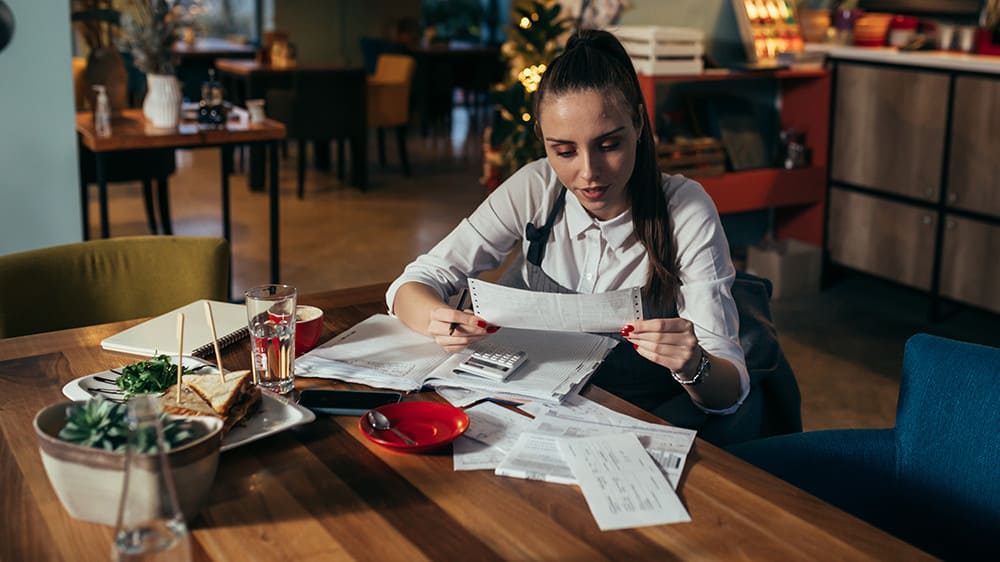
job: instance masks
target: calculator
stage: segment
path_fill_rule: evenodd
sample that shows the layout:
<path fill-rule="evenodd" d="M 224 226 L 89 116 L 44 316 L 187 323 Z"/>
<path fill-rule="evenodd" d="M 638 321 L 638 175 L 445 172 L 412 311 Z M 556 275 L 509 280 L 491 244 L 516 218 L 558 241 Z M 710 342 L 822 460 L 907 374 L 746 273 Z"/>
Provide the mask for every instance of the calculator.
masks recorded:
<path fill-rule="evenodd" d="M 477 343 L 472 354 L 463 360 L 453 372 L 459 375 L 467 375 L 476 376 L 499 382 L 503 382 L 525 362 L 527 357 L 524 351 L 513 351 L 483 343 Z"/>

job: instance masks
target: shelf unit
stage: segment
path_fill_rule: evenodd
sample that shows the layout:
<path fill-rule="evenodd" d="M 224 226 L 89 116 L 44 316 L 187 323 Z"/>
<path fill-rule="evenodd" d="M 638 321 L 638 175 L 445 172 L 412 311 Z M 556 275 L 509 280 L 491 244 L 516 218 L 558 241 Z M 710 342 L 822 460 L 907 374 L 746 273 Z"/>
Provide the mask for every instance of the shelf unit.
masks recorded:
<path fill-rule="evenodd" d="M 1000 269 L 1000 159 L 1000 138 L 995 132 L 1000 126 L 1000 66 L 989 57 L 977 57 L 975 71 L 911 64 L 911 59 L 902 57 L 891 61 L 832 59 L 835 76 L 827 248 L 831 263 L 917 289 L 929 295 L 931 320 L 940 318 L 942 301 L 955 301 L 1000 313 L 1000 295 L 995 289 Z"/>
<path fill-rule="evenodd" d="M 697 178 L 714 200 L 721 214 L 775 208 L 775 237 L 791 238 L 822 247 L 824 243 L 824 218 L 826 199 L 827 158 L 829 135 L 831 81 L 829 72 L 824 69 L 801 69 L 746 72 L 706 72 L 698 75 L 654 76 L 638 74 L 639 82 L 651 124 L 655 123 L 657 85 L 682 82 L 772 80 L 778 83 L 776 102 L 781 128 L 794 128 L 804 132 L 813 157 L 809 167 L 790 170 L 771 168 L 728 173 L 724 175 Z"/>

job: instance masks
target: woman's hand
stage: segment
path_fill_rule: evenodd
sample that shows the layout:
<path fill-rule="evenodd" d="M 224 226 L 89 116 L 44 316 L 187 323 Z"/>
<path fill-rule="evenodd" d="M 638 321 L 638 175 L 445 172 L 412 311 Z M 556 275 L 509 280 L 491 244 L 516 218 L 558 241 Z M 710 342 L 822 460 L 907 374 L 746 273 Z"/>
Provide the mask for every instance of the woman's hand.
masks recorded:
<path fill-rule="evenodd" d="M 497 331 L 500 327 L 491 325 L 481 318 L 475 316 L 471 310 L 460 311 L 449 307 L 438 307 L 431 311 L 429 323 L 427 327 L 427 333 L 434 338 L 436 343 L 448 352 L 453 353 L 460 351 L 469 344 L 476 342 Z"/>
<path fill-rule="evenodd" d="M 660 319 L 639 320 L 625 326 L 619 334 L 632 344 L 640 355 L 679 374 L 684 380 L 695 377 L 701 357 L 701 349 L 694 331 L 693 323 L 684 318 L 658 318 Z"/>
<path fill-rule="evenodd" d="M 675 372 L 681 379 L 692 380 L 697 374 L 703 352 L 711 361 L 711 376 L 706 376 L 696 384 L 684 385 L 684 389 L 694 401 L 703 407 L 718 410 L 730 408 L 740 397 L 740 373 L 730 361 L 717 356 L 708 355 L 700 346 L 691 321 L 681 318 L 640 320 L 626 326 L 619 333 L 635 346 L 638 353 L 645 358 Z"/>

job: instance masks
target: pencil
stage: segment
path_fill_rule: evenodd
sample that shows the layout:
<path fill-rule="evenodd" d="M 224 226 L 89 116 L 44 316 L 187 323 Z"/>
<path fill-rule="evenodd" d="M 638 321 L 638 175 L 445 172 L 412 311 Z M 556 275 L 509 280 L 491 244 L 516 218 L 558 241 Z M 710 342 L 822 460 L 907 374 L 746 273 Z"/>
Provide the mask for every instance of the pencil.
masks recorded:
<path fill-rule="evenodd" d="M 468 288 L 463 288 L 459 294 L 458 302 L 456 304 L 455 309 L 460 311 L 464 308 L 468 293 Z M 449 335 L 453 335 L 458 326 L 458 322 L 454 322 L 450 324 Z"/>

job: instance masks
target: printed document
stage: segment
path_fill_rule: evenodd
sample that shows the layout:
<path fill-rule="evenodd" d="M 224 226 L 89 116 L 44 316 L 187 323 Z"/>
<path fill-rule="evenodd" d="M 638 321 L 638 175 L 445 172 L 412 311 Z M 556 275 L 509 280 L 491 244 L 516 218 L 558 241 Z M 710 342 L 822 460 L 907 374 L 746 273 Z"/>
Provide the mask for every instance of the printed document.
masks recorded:
<path fill-rule="evenodd" d="M 587 333 L 549 332 L 503 328 L 482 341 L 482 345 L 492 345 L 499 348 L 523 351 L 527 354 L 527 362 L 505 381 L 499 382 L 486 378 L 455 373 L 457 365 L 477 347 L 475 343 L 462 353 L 450 354 L 439 347 L 433 339 L 410 330 L 397 319 L 386 315 L 374 315 L 296 360 L 296 376 L 328 378 L 403 391 L 415 391 L 425 386 L 467 389 L 487 393 L 498 393 L 557 403 L 576 389 L 593 373 L 616 342 L 610 338 Z"/>
<path fill-rule="evenodd" d="M 511 288 L 471 278 L 469 284 L 474 313 L 497 326 L 537 330 L 605 333 L 617 333 L 627 324 L 643 318 L 641 289 L 637 287 L 607 293 L 585 294 L 569 294 L 547 293 Z"/>
<path fill-rule="evenodd" d="M 530 418 L 493 403 L 486 402 L 464 410 L 470 419 L 469 430 L 453 442 L 454 471 L 465 470 L 495 469 L 512 448 L 518 436 L 531 422 Z"/>
<path fill-rule="evenodd" d="M 601 530 L 611 530 L 690 521 L 690 516 L 675 493 L 636 437 L 630 434 L 621 434 L 585 438 L 560 440 L 559 444 L 563 457 L 571 469 Z"/>
<path fill-rule="evenodd" d="M 498 475 L 573 484 L 572 472 L 562 458 L 556 443 L 560 440 L 605 435 L 635 434 L 675 490 L 680 480 L 687 456 L 697 433 L 693 430 L 643 422 L 626 416 L 612 421 L 581 418 L 568 413 L 562 408 L 549 410 L 539 415 L 525 430 L 518 442 L 494 472 Z"/>

